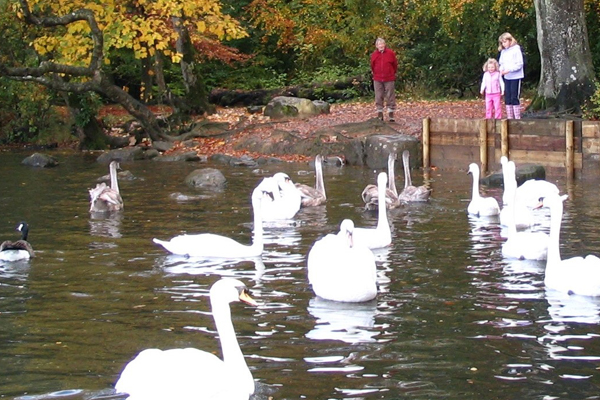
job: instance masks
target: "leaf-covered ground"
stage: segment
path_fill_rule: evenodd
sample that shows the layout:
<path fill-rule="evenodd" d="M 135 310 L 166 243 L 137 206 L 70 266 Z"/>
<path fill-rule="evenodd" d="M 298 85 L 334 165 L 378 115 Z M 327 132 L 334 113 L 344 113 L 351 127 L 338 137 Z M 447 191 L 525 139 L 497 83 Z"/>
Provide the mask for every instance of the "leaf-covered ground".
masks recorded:
<path fill-rule="evenodd" d="M 267 139 L 274 130 L 283 130 L 292 132 L 296 135 L 306 137 L 316 130 L 345 123 L 359 122 L 376 117 L 374 103 L 358 103 L 336 104 L 332 105 L 330 114 L 326 114 L 305 119 L 294 119 L 282 121 L 274 121 L 259 114 L 248 114 L 244 108 L 229 108 L 219 109 L 217 113 L 208 117 L 211 121 L 228 122 L 230 129 L 240 132 L 226 137 L 193 139 L 197 143 L 193 146 L 180 144 L 176 145 L 170 152 L 195 150 L 200 154 L 208 155 L 220 153 L 236 156 L 246 154 L 242 151 L 235 151 L 232 145 L 239 139 L 248 135 L 259 135 Z M 395 116 L 395 123 L 390 123 L 391 127 L 400 133 L 420 137 L 423 119 L 427 117 L 436 118 L 483 118 L 485 113 L 484 101 L 480 100 L 446 101 L 421 101 L 399 102 Z M 289 156 L 273 155 L 291 161 L 305 161 L 308 157 L 303 155 Z M 256 154 L 247 154 L 251 156 L 259 156 Z"/>

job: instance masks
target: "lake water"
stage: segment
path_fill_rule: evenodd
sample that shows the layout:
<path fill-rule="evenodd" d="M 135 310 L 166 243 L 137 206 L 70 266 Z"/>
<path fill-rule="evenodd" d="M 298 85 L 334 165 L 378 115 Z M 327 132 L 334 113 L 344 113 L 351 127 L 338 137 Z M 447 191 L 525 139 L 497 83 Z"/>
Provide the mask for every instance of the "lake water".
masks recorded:
<path fill-rule="evenodd" d="M 137 178 L 120 184 L 126 211 L 113 218 L 90 218 L 87 191 L 109 168 L 95 162 L 96 155 L 54 153 L 61 165 L 52 169 L 33 169 L 19 164 L 29 153 L 0 153 L 0 239 L 17 239 L 16 224 L 23 219 L 30 224 L 30 239 L 37 257 L 28 262 L 0 264 L 0 399 L 76 399 L 109 398 L 123 366 L 143 348 L 197 347 L 221 355 L 207 298 L 209 288 L 220 276 L 234 276 L 245 282 L 260 307 L 232 304 L 234 324 L 240 344 L 257 384 L 257 398 L 290 399 L 492 399 L 571 399 L 598 398 L 600 391 L 600 299 L 564 295 L 544 290 L 544 263 L 503 260 L 500 250 L 503 241 L 498 223 L 482 224 L 465 213 L 471 193 L 471 177 L 463 171 L 432 171 L 427 180 L 433 191 L 431 202 L 389 211 L 394 244 L 377 254 L 380 291 L 376 300 L 363 304 L 337 304 L 316 299 L 307 283 L 305 257 L 315 240 L 338 229 L 342 218 L 352 218 L 357 226 L 376 226 L 376 214 L 364 212 L 360 193 L 366 184 L 375 182 L 377 171 L 356 167 L 324 168 L 328 205 L 300 211 L 293 223 L 266 226 L 266 245 L 262 260 L 219 264 L 172 257 L 151 241 L 155 237 L 166 239 L 182 233 L 214 232 L 250 243 L 252 224 L 250 192 L 262 177 L 284 170 L 297 182 L 314 184 L 314 174 L 307 164 L 277 164 L 255 169 L 207 164 L 142 161 L 120 164 Z M 566 202 L 561 237 L 562 257 L 600 253 L 600 196 L 598 182 L 567 181 L 560 176 L 551 179 L 570 197 Z M 208 166 L 219 168 L 229 180 L 226 188 L 219 192 L 186 188 L 184 178 L 190 171 Z M 194 201 L 175 201 L 169 196 L 176 192 L 203 197 Z M 414 184 L 423 184 L 423 172 L 413 171 Z M 501 191 L 495 188 L 487 193 L 501 200 Z"/>

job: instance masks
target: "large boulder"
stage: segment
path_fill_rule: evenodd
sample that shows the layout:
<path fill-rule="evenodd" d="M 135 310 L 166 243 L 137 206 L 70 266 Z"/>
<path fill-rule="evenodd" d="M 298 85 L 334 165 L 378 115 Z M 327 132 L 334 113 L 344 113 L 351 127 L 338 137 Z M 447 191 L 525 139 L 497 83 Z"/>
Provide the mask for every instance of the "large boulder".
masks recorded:
<path fill-rule="evenodd" d="M 545 180 L 546 175 L 545 173 L 545 169 L 542 165 L 530 164 L 519 164 L 516 169 L 516 179 L 519 186 L 529 179 L 541 180 Z M 481 184 L 492 187 L 503 187 L 503 179 L 502 170 L 491 173 L 491 174 L 480 179 Z"/>
<path fill-rule="evenodd" d="M 35 153 L 22 160 L 22 164 L 34 167 L 48 168 L 58 166 L 58 161 L 51 156 L 39 153 Z"/>
<path fill-rule="evenodd" d="M 401 165 L 401 160 L 401 156 L 404 150 L 408 150 L 410 154 L 410 168 L 414 168 L 422 165 L 422 155 L 420 142 L 413 136 L 401 134 L 390 135 L 373 135 L 366 138 L 365 143 L 365 162 L 368 167 L 374 169 L 383 169 L 387 168 L 388 154 L 392 153 L 397 155 L 397 160 L 400 160 L 400 164 L 397 161 L 396 165 Z"/>
<path fill-rule="evenodd" d="M 155 149 L 142 147 L 138 146 L 133 146 L 135 147 L 130 147 L 111 150 L 103 153 L 97 158 L 97 162 L 102 163 L 109 163 L 114 160 L 119 161 L 130 161 L 151 159 L 158 156 L 159 152 Z"/>
<path fill-rule="evenodd" d="M 263 114 L 273 119 L 296 117 L 302 118 L 321 114 L 322 113 L 329 113 L 329 106 L 325 107 L 323 102 L 314 102 L 309 99 L 285 96 L 277 96 L 270 101 L 264 109 Z"/>
<path fill-rule="evenodd" d="M 267 136 L 250 135 L 237 141 L 234 146 L 236 150 L 244 150 L 263 154 L 284 155 L 302 154 L 307 156 L 324 155 L 330 155 L 342 157 L 346 164 L 360 166 L 367 165 L 367 156 L 365 150 L 365 143 L 370 136 L 389 136 L 389 141 L 403 143 L 394 146 L 399 152 L 408 147 L 412 156 L 411 165 L 420 165 L 421 155 L 417 150 L 419 145 L 417 139 L 411 136 L 401 135 L 387 124 L 375 118 L 365 121 L 354 123 L 347 123 L 323 128 L 306 135 L 300 135 L 285 131 L 275 129 Z M 387 165 L 388 152 L 377 150 L 378 146 L 374 144 L 370 157 L 373 165 Z M 375 160 L 376 156 L 378 151 L 382 160 Z"/>
<path fill-rule="evenodd" d="M 198 169 L 191 172 L 185 179 L 186 184 L 192 187 L 213 188 L 218 189 L 222 189 L 226 183 L 226 179 L 222 172 L 217 169 L 211 168 L 206 168 L 202 169 Z"/>
<path fill-rule="evenodd" d="M 163 155 L 153 158 L 153 161 L 164 162 L 176 162 L 183 161 L 187 162 L 188 161 L 192 162 L 199 161 L 206 162 L 207 157 L 201 157 L 194 151 L 184 152 L 184 153 L 168 155 Z"/>

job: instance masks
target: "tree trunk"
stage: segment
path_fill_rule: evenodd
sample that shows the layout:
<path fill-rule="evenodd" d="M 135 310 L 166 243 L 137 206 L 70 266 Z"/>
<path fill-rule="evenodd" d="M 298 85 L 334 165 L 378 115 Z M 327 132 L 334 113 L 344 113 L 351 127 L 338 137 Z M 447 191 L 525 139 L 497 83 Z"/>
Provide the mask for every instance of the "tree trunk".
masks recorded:
<path fill-rule="evenodd" d="M 210 110 L 210 106 L 208 102 L 208 94 L 203 81 L 197 75 L 194 69 L 194 54 L 195 50 L 192 45 L 188 32 L 181 22 L 181 18 L 173 17 L 174 28 L 178 34 L 178 38 L 176 42 L 176 46 L 177 52 L 183 55 L 180 62 L 182 75 L 186 91 L 186 102 L 191 112 L 197 113 L 201 114 Z"/>
<path fill-rule="evenodd" d="M 131 96 L 119 87 L 113 84 L 108 77 L 101 72 L 97 72 L 95 79 L 97 86 L 93 89 L 110 99 L 110 100 L 123 106 L 132 116 L 138 120 L 148 135 L 153 141 L 162 140 L 172 140 L 167 134 L 163 133 L 153 112 L 145 105 Z"/>
<path fill-rule="evenodd" d="M 146 58 L 141 59 L 141 88 L 140 99 L 143 103 L 147 104 L 151 101 L 152 97 L 153 76 L 151 71 L 153 71 L 153 58 L 149 57 L 144 57 Z"/>
<path fill-rule="evenodd" d="M 172 108 L 174 113 L 177 113 L 177 106 L 173 100 L 173 95 L 166 83 L 164 73 L 164 64 L 163 57 L 162 53 L 157 51 L 154 56 L 155 63 L 154 64 L 154 73 L 156 82 L 158 89 L 158 99 L 157 99 L 159 103 L 166 103 Z"/>
<path fill-rule="evenodd" d="M 537 92 L 530 109 L 539 110 L 543 109 L 559 112 L 580 113 L 582 106 L 594 91 L 594 73 L 584 11 L 584 0 L 534 0 L 536 12 L 537 30 L 537 38 L 541 61 L 541 76 Z"/>

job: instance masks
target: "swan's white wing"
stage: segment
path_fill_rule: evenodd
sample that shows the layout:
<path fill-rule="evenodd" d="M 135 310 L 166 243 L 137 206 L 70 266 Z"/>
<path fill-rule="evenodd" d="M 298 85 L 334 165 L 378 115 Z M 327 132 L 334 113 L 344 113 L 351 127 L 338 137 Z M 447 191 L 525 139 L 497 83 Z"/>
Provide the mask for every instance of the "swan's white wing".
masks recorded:
<path fill-rule="evenodd" d="M 118 392 L 125 393 L 132 393 L 128 400 L 192 399 L 191 394 L 195 395 L 199 399 L 248 399 L 249 395 L 248 389 L 238 382 L 232 381 L 230 373 L 221 359 L 210 353 L 192 348 L 172 349 L 163 351 L 158 349 L 148 349 L 143 351 L 125 367 L 115 387 Z"/>
<path fill-rule="evenodd" d="M 552 266 L 550 271 L 546 268 L 545 284 L 550 288 L 566 292 L 570 292 L 581 295 L 592 296 L 600 296 L 600 258 L 594 255 L 589 255 L 585 257 L 575 257 L 563 260 L 556 266 Z"/>
<path fill-rule="evenodd" d="M 346 302 L 361 302 L 373 299 L 377 295 L 375 257 L 369 249 L 363 246 L 357 246 L 349 247 L 347 243 L 343 237 L 330 234 L 315 243 L 309 252 L 307 259 L 309 281 L 315 293 L 320 297 L 328 300 Z"/>
<path fill-rule="evenodd" d="M 261 213 L 263 221 L 272 221 L 290 219 L 294 217 L 301 207 L 301 196 L 300 192 L 286 174 L 278 173 L 271 177 L 264 178 L 259 185 L 263 191 L 271 193 L 271 197 L 263 198 L 261 205 Z"/>
<path fill-rule="evenodd" d="M 500 214 L 500 209 L 498 203 L 496 199 L 491 197 L 478 197 L 470 201 L 468 208 L 468 213 L 473 215 L 477 215 L 481 217 L 496 216 Z"/>
<path fill-rule="evenodd" d="M 249 245 L 243 245 L 231 238 L 210 233 L 201 233 L 203 234 L 185 235 L 177 236 L 168 241 L 164 241 L 159 239 L 154 238 L 153 241 L 162 246 L 168 251 L 176 255 L 195 257 L 232 258 L 241 257 L 252 257 L 262 254 L 262 248 L 258 247 L 254 248 Z"/>

